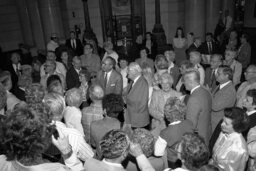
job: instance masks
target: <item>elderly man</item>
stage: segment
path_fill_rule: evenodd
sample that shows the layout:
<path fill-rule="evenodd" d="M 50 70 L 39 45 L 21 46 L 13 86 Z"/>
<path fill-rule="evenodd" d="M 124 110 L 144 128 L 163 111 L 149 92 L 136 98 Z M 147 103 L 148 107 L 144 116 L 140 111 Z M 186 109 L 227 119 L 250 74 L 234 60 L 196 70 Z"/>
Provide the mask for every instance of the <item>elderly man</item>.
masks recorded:
<path fill-rule="evenodd" d="M 214 56 L 213 54 L 210 60 L 210 67 L 206 68 L 205 75 L 205 85 L 212 91 L 217 87 L 218 83 L 216 80 L 216 77 L 217 71 L 219 67 L 222 63 L 222 59 L 221 61 L 222 56 L 218 54 L 214 54 Z"/>
<path fill-rule="evenodd" d="M 60 62 L 56 61 L 56 56 L 54 52 L 55 51 L 48 51 L 47 54 L 46 59 L 53 60 L 56 64 L 56 73 L 62 74 L 65 78 L 66 76 L 66 69 L 64 65 Z M 40 76 L 42 77 L 46 74 L 45 71 L 45 62 L 42 66 L 41 64 L 40 71 Z"/>
<path fill-rule="evenodd" d="M 89 89 L 89 96 L 92 102 L 90 106 L 88 107 L 83 108 L 82 113 L 82 124 L 85 134 L 86 141 L 90 143 L 90 137 L 91 139 L 90 130 L 90 126 L 93 121 L 100 120 L 104 117 L 103 116 L 102 100 L 104 96 L 104 92 L 103 88 L 99 85 L 95 84 L 96 85 L 92 85 Z"/>
<path fill-rule="evenodd" d="M 58 38 L 56 33 L 52 33 L 51 37 L 49 38 L 52 39 L 48 42 L 47 47 L 47 51 L 53 51 L 54 52 L 56 48 L 58 48 L 59 47 Z"/>
<path fill-rule="evenodd" d="M 129 65 L 128 70 L 128 78 L 132 80 L 128 86 L 127 91 L 126 99 L 127 109 L 126 121 L 124 122 L 133 128 L 143 128 L 143 127 L 148 129 L 150 123 L 148 107 L 149 89 L 148 84 L 146 80 L 142 75 L 142 70 L 139 64 L 135 62 L 134 62 Z"/>
<path fill-rule="evenodd" d="M 121 164 L 123 160 L 127 157 L 129 150 L 132 155 L 137 158 L 136 159 L 140 170 L 145 171 L 154 171 L 154 170 L 148 160 L 143 153 L 141 148 L 139 144 L 135 144 L 131 143 L 129 139 L 127 134 L 122 131 L 118 130 L 111 130 L 104 136 L 100 143 L 100 148 L 103 155 L 103 160 L 101 161 L 94 159 L 93 158 L 85 162 L 84 167 L 85 171 L 103 171 L 101 170 L 110 171 L 125 171 L 124 167 Z"/>
<path fill-rule="evenodd" d="M 248 90 L 252 89 L 256 89 L 256 65 L 250 65 L 246 70 L 244 73 L 246 81 L 242 83 L 239 87 L 237 91 L 237 93 L 236 100 L 237 98 L 236 106 L 241 107 L 242 107 L 242 104 Z"/>
<path fill-rule="evenodd" d="M 187 71 L 184 75 L 184 82 L 186 89 L 190 91 L 190 95 L 188 99 L 187 106 L 186 118 L 191 121 L 192 121 L 193 125 L 194 131 L 198 132 L 205 140 L 206 144 L 208 144 L 211 132 L 211 127 L 210 123 L 211 119 L 210 111 L 211 113 L 212 100 L 210 92 L 208 91 L 200 85 L 200 76 L 198 71 L 196 70 L 190 70 L 192 71 Z"/>
<path fill-rule="evenodd" d="M 67 106 L 64 111 L 63 113 L 65 122 L 67 126 L 68 127 L 77 129 L 83 136 L 84 134 L 84 132 L 81 121 L 82 115 L 82 113 L 80 109 L 79 108 L 82 103 L 82 93 L 80 89 L 78 88 L 73 88 L 69 90 L 68 90 L 65 95 L 65 99 Z"/>
<path fill-rule="evenodd" d="M 238 85 L 240 82 L 242 71 L 242 64 L 236 60 L 235 59 L 237 55 L 236 51 L 232 50 L 226 50 L 225 53 L 225 61 L 224 59 L 223 64 L 228 66 L 232 69 L 233 73 L 233 77 L 232 79 L 234 86 Z"/>
<path fill-rule="evenodd" d="M 47 86 L 47 79 L 50 77 L 48 76 L 55 75 L 59 76 L 60 79 L 63 87 L 65 91 L 65 81 L 64 76 L 56 71 L 56 62 L 53 60 L 48 59 L 48 61 L 47 59 L 44 65 L 45 68 L 44 69 L 46 74 L 45 75 L 41 77 L 40 83 L 46 90 Z"/>
<path fill-rule="evenodd" d="M 233 107 L 235 103 L 236 99 L 236 91 L 233 83 L 232 82 L 232 69 L 226 66 L 220 66 L 217 72 L 216 78 L 219 83 L 219 85 L 215 90 L 214 89 L 212 94 L 213 98 L 212 109 L 211 120 L 212 130 L 213 132 L 215 128 L 224 115 L 224 109 L 229 107 Z"/>
<path fill-rule="evenodd" d="M 105 58 L 102 63 L 102 70 L 98 72 L 97 77 L 97 82 L 104 88 L 105 94 L 109 94 L 111 93 L 118 94 L 122 94 L 123 86 L 123 84 L 122 75 L 115 70 L 114 67 L 116 64 L 115 60 L 111 57 L 109 56 Z"/>
<path fill-rule="evenodd" d="M 94 154 L 91 148 L 86 142 L 83 135 L 77 130 L 73 128 L 69 128 L 62 122 L 61 121 L 63 118 L 63 112 L 65 108 L 65 102 L 64 98 L 60 95 L 56 93 L 49 93 L 45 95 L 44 100 L 43 100 L 46 106 L 50 109 L 53 116 L 53 122 L 56 126 L 57 130 L 62 132 L 64 136 L 68 137 L 69 144 L 71 145 L 73 151 L 77 156 L 77 157 L 83 161 L 85 161 L 93 157 L 95 155 Z"/>
<path fill-rule="evenodd" d="M 77 56 L 74 56 L 72 60 L 72 64 L 71 68 L 67 71 L 66 77 L 66 81 L 67 87 L 68 90 L 75 87 L 79 87 L 81 83 L 80 82 L 79 77 L 79 73 L 81 70 L 81 58 Z"/>
<path fill-rule="evenodd" d="M 190 58 L 189 58 L 191 63 L 194 64 L 195 69 L 197 69 L 200 75 L 200 84 L 203 85 L 205 80 L 205 73 L 204 69 L 201 65 L 200 63 L 201 61 L 201 56 L 200 52 L 196 51 L 191 51 L 189 54 Z"/>

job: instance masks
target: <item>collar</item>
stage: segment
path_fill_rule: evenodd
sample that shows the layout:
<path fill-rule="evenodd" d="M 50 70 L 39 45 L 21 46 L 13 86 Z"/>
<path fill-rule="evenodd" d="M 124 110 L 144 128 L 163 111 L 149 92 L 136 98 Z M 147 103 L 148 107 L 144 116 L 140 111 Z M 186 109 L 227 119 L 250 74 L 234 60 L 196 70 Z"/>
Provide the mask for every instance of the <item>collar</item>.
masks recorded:
<path fill-rule="evenodd" d="M 55 124 L 57 126 L 55 127 L 63 128 L 67 128 L 65 124 L 63 122 L 59 121 L 54 121 L 53 119 L 52 124 Z"/>
<path fill-rule="evenodd" d="M 232 81 L 228 81 L 228 82 L 220 84 L 220 89 L 224 88 L 224 87 L 230 83 Z"/>
<path fill-rule="evenodd" d="M 77 73 L 78 73 L 78 75 L 81 70 L 81 67 L 79 70 L 75 68 L 74 68 Z"/>
<path fill-rule="evenodd" d="M 5 111 L 4 108 L 0 110 L 0 115 L 5 115 Z"/>
<path fill-rule="evenodd" d="M 200 87 L 200 85 L 199 85 L 195 87 L 190 91 L 190 94 L 192 94 L 196 89 Z"/>
<path fill-rule="evenodd" d="M 21 87 L 18 88 L 22 90 L 25 91 L 25 88 Z"/>
<path fill-rule="evenodd" d="M 175 121 L 169 124 L 170 125 L 176 125 L 182 122 L 180 121 Z"/>
<path fill-rule="evenodd" d="M 123 168 L 123 166 L 122 165 L 118 163 L 114 163 L 106 161 L 105 158 L 101 161 L 108 165 L 116 167 Z"/>
<path fill-rule="evenodd" d="M 252 115 L 252 114 L 256 113 L 256 110 L 254 110 L 246 112 L 248 116 Z"/>
<path fill-rule="evenodd" d="M 133 86 L 135 84 L 140 77 L 141 75 L 137 76 L 133 81 Z"/>
<path fill-rule="evenodd" d="M 195 42 L 193 43 L 196 48 L 198 48 L 197 44 Z"/>

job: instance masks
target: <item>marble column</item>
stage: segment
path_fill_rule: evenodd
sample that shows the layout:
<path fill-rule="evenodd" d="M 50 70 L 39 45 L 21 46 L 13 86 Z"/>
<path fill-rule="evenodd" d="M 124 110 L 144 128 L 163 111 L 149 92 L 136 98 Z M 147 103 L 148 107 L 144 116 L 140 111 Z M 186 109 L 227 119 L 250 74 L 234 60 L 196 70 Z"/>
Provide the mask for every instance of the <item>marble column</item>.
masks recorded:
<path fill-rule="evenodd" d="M 205 32 L 205 0 L 185 0 L 185 32 L 193 32 L 195 36 L 199 36 L 203 38 L 204 38 Z"/>
<path fill-rule="evenodd" d="M 22 31 L 23 43 L 30 46 L 34 46 L 34 42 L 32 32 L 30 18 L 28 8 L 26 2 L 26 0 L 15 0 L 15 2 L 19 16 L 21 29 Z"/>
<path fill-rule="evenodd" d="M 37 49 L 45 49 L 46 42 L 44 38 L 44 33 L 41 18 L 38 6 L 38 2 L 34 0 L 26 0 L 27 5 L 28 9 L 29 17 L 30 15 L 31 28 L 34 42 Z"/>
<path fill-rule="evenodd" d="M 158 53 L 162 53 L 165 45 L 166 45 L 166 36 L 164 31 L 163 26 L 161 23 L 160 5 L 160 0 L 155 0 L 155 22 L 154 27 L 152 32 L 156 39 L 158 47 Z"/>
<path fill-rule="evenodd" d="M 205 19 L 206 23 L 205 22 L 206 26 L 206 32 L 209 32 L 214 33 L 215 28 L 218 22 L 220 15 L 220 11 L 222 10 L 221 8 L 222 4 L 221 6 L 221 0 L 206 0 L 206 21 Z"/>
<path fill-rule="evenodd" d="M 85 25 L 84 38 L 88 39 L 92 39 L 93 40 L 97 43 L 98 42 L 96 36 L 91 27 L 90 20 L 88 5 L 87 1 L 89 0 L 82 0 L 83 4 L 84 14 L 85 21 Z"/>
<path fill-rule="evenodd" d="M 50 40 L 50 37 L 52 33 L 57 33 L 58 37 L 60 38 L 64 38 L 63 24 L 62 21 L 61 12 L 60 7 L 59 0 L 38 0 L 39 9 L 43 27 L 44 33 L 44 37 L 47 42 Z"/>

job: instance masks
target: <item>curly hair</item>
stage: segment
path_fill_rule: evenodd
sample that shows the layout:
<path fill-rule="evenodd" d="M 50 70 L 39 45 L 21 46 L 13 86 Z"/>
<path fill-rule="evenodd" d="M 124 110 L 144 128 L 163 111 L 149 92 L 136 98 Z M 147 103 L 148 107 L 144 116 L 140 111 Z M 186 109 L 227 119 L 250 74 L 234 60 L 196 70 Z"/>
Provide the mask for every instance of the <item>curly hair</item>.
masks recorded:
<path fill-rule="evenodd" d="M 227 118 L 231 119 L 232 121 L 233 128 L 235 132 L 241 133 L 247 129 L 248 128 L 249 120 L 248 116 L 243 109 L 242 109 L 238 107 L 230 107 L 232 108 L 228 108 L 224 109 L 224 116 Z"/>
<path fill-rule="evenodd" d="M 38 83 L 34 83 L 25 89 L 25 93 L 26 103 L 30 104 L 41 103 L 44 97 L 45 93 L 44 89 L 42 85 Z"/>
<path fill-rule="evenodd" d="M 123 110 L 124 106 L 124 102 L 123 99 L 121 95 L 113 94 L 109 94 L 105 96 L 104 95 L 102 103 L 103 107 L 104 110 L 105 108 L 107 115 L 108 116 L 114 118 L 118 118 L 119 114 L 123 113 L 124 109 Z"/>
<path fill-rule="evenodd" d="M 1 139 L 0 148 L 6 156 L 8 161 L 14 160 L 27 159 L 33 160 L 36 156 L 40 155 L 47 149 L 49 144 L 51 143 L 51 139 L 50 139 L 54 129 L 54 126 L 50 126 L 51 120 L 48 116 L 49 116 L 49 111 L 42 103 L 41 106 L 37 105 L 37 108 L 27 106 L 23 106 L 15 108 L 8 116 L 7 114 L 6 118 L 1 122 L 0 141 Z"/>
<path fill-rule="evenodd" d="M 183 121 L 185 119 L 186 113 L 186 106 L 181 100 L 176 97 L 172 97 L 168 98 L 166 103 L 164 107 L 164 114 L 167 121 L 171 123 L 175 121 Z"/>
<path fill-rule="evenodd" d="M 129 139 L 126 133 L 120 130 L 112 130 L 107 133 L 106 133 L 100 142 L 100 149 L 102 154 L 104 158 L 109 159 L 115 159 L 121 157 L 123 154 L 125 158 L 126 157 L 128 153 L 129 147 Z"/>
<path fill-rule="evenodd" d="M 151 133 L 151 132 L 143 128 L 138 128 L 136 129 L 135 129 L 131 137 L 132 142 L 140 144 L 140 145 L 142 149 L 144 155 L 145 154 L 146 157 L 149 157 L 153 155 L 154 149 L 154 137 Z"/>
<path fill-rule="evenodd" d="M 184 165 L 190 170 L 194 170 L 198 169 L 204 165 L 207 164 L 210 156 L 209 153 L 209 151 L 203 139 L 203 138 L 196 134 L 192 133 L 185 133 L 182 138 L 180 143 L 181 149 L 181 157 L 184 161 Z"/>

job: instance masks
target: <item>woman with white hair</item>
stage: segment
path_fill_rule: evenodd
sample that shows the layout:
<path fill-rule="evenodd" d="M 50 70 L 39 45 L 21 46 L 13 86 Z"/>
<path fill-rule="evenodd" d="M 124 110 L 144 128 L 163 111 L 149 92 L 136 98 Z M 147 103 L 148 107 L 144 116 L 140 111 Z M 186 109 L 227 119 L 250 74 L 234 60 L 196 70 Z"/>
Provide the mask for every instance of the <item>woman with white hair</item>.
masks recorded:
<path fill-rule="evenodd" d="M 151 126 L 153 130 L 152 133 L 157 137 L 162 129 L 166 128 L 166 124 L 164 120 L 164 107 L 166 103 L 167 99 L 168 99 L 171 97 L 175 97 L 179 98 L 183 95 L 181 93 L 176 91 L 173 88 L 172 90 L 173 79 L 171 75 L 167 73 L 163 73 L 159 79 L 161 88 L 160 90 L 154 90 L 152 96 L 151 101 L 149 107 L 149 112 L 152 117 L 153 117 L 152 121 Z"/>
<path fill-rule="evenodd" d="M 65 99 L 67 106 L 64 111 L 63 116 L 64 114 L 64 119 L 67 126 L 67 127 L 76 129 L 83 135 L 84 135 L 84 131 L 83 128 L 81 121 L 82 117 L 82 113 L 79 107 L 82 103 L 82 93 L 80 89 L 78 88 L 72 88 L 66 92 Z"/>

